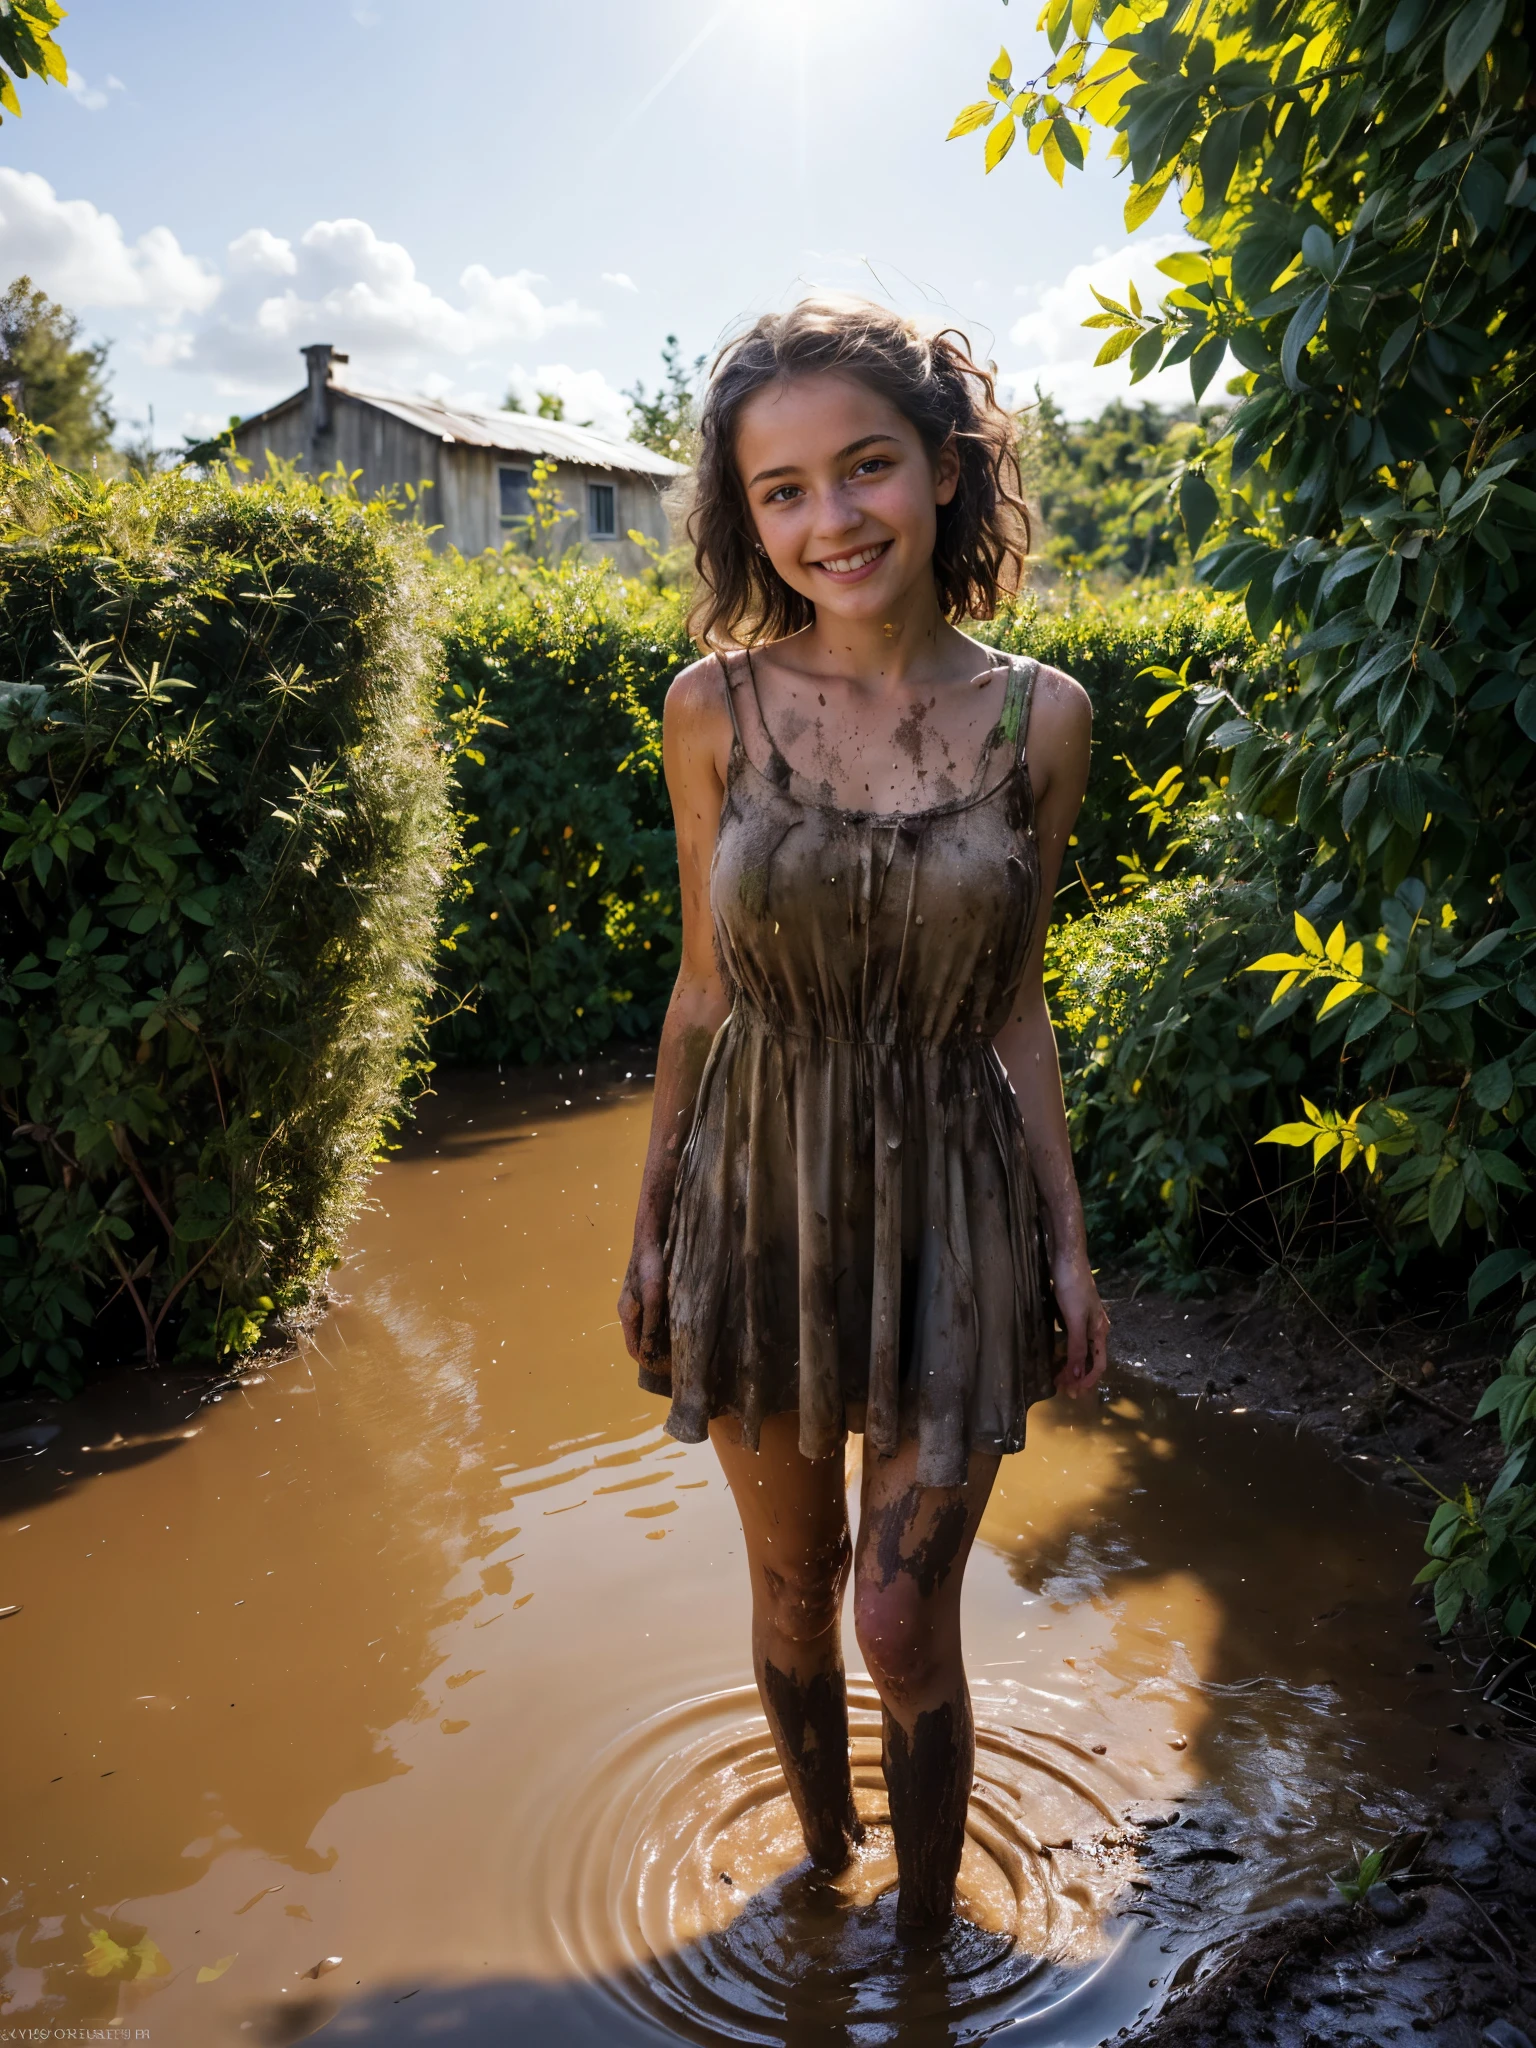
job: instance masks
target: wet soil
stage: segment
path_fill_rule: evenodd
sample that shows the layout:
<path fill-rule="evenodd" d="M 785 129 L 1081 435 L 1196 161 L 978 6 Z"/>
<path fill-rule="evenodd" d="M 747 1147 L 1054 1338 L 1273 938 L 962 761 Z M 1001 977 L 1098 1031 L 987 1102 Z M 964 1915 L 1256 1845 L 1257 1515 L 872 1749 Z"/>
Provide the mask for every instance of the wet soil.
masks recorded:
<path fill-rule="evenodd" d="M 1055 2048 L 1113 2040 L 1392 2040 L 1394 2026 L 1460 2046 L 1497 2018 L 1527 2028 L 1528 1911 L 1499 1815 L 1501 1740 L 1481 1734 L 1458 1661 L 1404 1596 L 1422 1538 L 1420 1500 L 1363 1467 L 1351 1482 L 1316 1433 L 1239 1396 L 1260 1369 L 1215 1321 L 1186 1332 L 1182 1304 L 1114 1309 L 1125 1364 L 1101 1407 L 1037 1406 L 1026 1452 L 1005 1462 L 967 1573 L 965 1624 L 978 1747 L 955 1926 L 931 1949 L 899 1942 L 879 1709 L 848 1631 L 850 1748 L 862 1842 L 835 1881 L 810 1868 L 750 1677 L 749 1592 L 732 1505 L 709 1447 L 673 1444 L 623 1354 L 614 1312 L 650 1108 L 645 1072 L 615 1067 L 551 1077 L 452 1076 L 387 1168 L 337 1281 L 338 1304 L 296 1355 L 219 1385 L 137 1374 L 64 1409 L 15 1403 L 0 1419 L 0 1757 L 0 2037 L 145 2039 L 162 2048 L 307 2039 L 620 2048 L 679 2041 L 916 2048 L 997 2038 Z M 1430 1830 L 1394 1926 L 1325 1902 L 1352 1841 L 1376 1844 Z M 1200 1380 L 1164 1387 L 1178 1349 Z"/>
<path fill-rule="evenodd" d="M 1418 1595 L 1424 1651 L 1407 1677 L 1417 1679 L 1443 1658 L 1454 1671 L 1454 1709 L 1426 1766 L 1420 1829 L 1403 1838 L 1410 1868 L 1367 1904 L 1323 1896 L 1223 1925 L 1188 1877 L 1223 1815 L 1207 1803 L 1193 1801 L 1144 1859 L 1156 1880 L 1147 1893 L 1173 1919 L 1180 1890 L 1214 1939 L 1155 2016 L 1126 2037 L 1147 2048 L 1200 2048 L 1216 2043 L 1371 2044 L 1426 2038 L 1451 2048 L 1529 2048 L 1536 2040 L 1536 1749 L 1530 1686 L 1515 1687 L 1507 1714 L 1483 1698 L 1482 1644 L 1440 1639 L 1425 1593 Z M 1321 1444 L 1362 1487 L 1396 1486 L 1424 1526 L 1442 1490 L 1490 1481 L 1502 1458 L 1495 1429 L 1470 1420 L 1497 1359 L 1466 1330 L 1409 1319 L 1382 1327 L 1340 1327 L 1315 1304 L 1236 1291 L 1201 1304 L 1111 1290 L 1115 1357 L 1205 1408 L 1266 1415 Z"/>

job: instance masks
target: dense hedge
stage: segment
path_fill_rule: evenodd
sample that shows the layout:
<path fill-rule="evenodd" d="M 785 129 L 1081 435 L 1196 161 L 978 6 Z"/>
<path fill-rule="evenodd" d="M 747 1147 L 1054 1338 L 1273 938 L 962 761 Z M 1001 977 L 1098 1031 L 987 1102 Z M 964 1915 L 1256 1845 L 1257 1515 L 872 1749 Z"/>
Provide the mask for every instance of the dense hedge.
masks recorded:
<path fill-rule="evenodd" d="M 321 1283 L 411 1071 L 452 845 L 445 751 L 435 738 L 433 598 L 420 557 L 388 515 L 292 478 L 246 488 L 178 473 L 104 484 L 23 456 L 0 467 L 0 1082 L 0 1372 L 68 1392 L 92 1358 L 248 1349 L 271 1317 L 299 1311 Z"/>
<path fill-rule="evenodd" d="M 465 565 L 452 575 L 446 654 L 450 689 L 463 707 L 483 697 L 489 719 L 458 771 L 472 847 L 465 874 L 468 894 L 453 905 L 446 979 L 458 998 L 433 1035 L 434 1054 L 454 1064 L 578 1058 L 613 1039 L 658 1035 L 679 960 L 680 932 L 675 848 L 661 767 L 660 715 L 668 681 L 695 653 L 684 632 L 682 598 L 571 560 L 554 569 Z"/>
<path fill-rule="evenodd" d="M 1089 907 L 1081 890 L 1084 877 L 1096 896 L 1136 885 L 1167 851 L 1166 843 L 1146 860 L 1152 838 L 1142 806 L 1159 780 L 1182 760 L 1182 734 L 1170 718 L 1149 724 L 1145 713 L 1181 671 L 1190 686 L 1219 678 L 1252 649 L 1241 607 L 1201 591 L 1160 592 L 1132 589 L 1104 603 L 1088 597 L 1062 609 L 1027 597 L 975 630 L 978 639 L 1025 654 L 1075 677 L 1086 688 L 1094 707 L 1093 770 L 1069 863 L 1063 873 L 1057 914 L 1077 915 Z M 1164 670 L 1163 681 L 1143 672 Z"/>

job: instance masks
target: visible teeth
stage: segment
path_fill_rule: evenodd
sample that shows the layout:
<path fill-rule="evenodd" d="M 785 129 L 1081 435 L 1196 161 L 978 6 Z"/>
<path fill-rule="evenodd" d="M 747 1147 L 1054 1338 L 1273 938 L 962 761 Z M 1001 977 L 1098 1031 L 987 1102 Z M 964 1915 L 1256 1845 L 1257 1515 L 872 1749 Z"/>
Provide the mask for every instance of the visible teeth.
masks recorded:
<path fill-rule="evenodd" d="M 830 559 L 822 565 L 833 573 L 848 573 L 876 558 L 881 553 L 884 543 L 873 545 L 850 557 Z"/>

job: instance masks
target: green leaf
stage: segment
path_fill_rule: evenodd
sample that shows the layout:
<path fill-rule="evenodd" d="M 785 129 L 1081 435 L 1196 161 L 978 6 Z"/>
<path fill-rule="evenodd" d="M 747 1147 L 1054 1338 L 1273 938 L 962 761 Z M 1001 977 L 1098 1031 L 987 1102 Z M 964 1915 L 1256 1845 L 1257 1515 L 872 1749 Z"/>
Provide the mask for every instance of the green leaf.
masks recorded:
<path fill-rule="evenodd" d="M 1481 1261 L 1469 1281 L 1467 1292 L 1468 1315 L 1477 1315 L 1484 1301 L 1512 1281 L 1536 1271 L 1536 1262 L 1528 1251 L 1521 1247 L 1505 1247 L 1490 1254 Z M 1480 1416 L 1491 1411 L 1489 1395 L 1496 1394 L 1498 1381 L 1484 1396 L 1478 1412 Z"/>
<path fill-rule="evenodd" d="M 1302 300 L 1288 324 L 1281 351 L 1281 370 L 1287 386 L 1296 392 L 1304 389 L 1298 373 L 1301 355 L 1321 328 L 1328 304 L 1331 286 L 1324 284 L 1317 287 Z"/>
<path fill-rule="evenodd" d="M 1444 1246 L 1461 1216 L 1465 1195 L 1465 1186 L 1460 1172 L 1446 1163 L 1430 1186 L 1428 1202 L 1428 1219 L 1431 1231 L 1437 1243 Z"/>
<path fill-rule="evenodd" d="M 1383 626 L 1397 603 L 1402 577 L 1402 557 L 1394 553 L 1384 557 L 1372 573 L 1364 601 L 1367 614 L 1376 625 Z"/>
<path fill-rule="evenodd" d="M 1502 1110 L 1513 1090 L 1513 1079 L 1509 1059 L 1502 1058 L 1477 1071 L 1471 1083 L 1471 1094 L 1481 1107 L 1490 1111 Z"/>
<path fill-rule="evenodd" d="M 1189 360 L 1189 381 L 1197 404 L 1205 395 L 1207 386 L 1220 368 L 1227 351 L 1226 339 L 1221 335 L 1213 334 L 1209 341 L 1202 341 Z"/>
<path fill-rule="evenodd" d="M 1130 380 L 1134 385 L 1156 368 L 1162 353 L 1164 336 L 1161 326 L 1144 330 L 1133 343 L 1130 352 Z"/>
<path fill-rule="evenodd" d="M 1505 11 L 1505 0 L 1470 0 L 1455 18 L 1447 32 L 1444 49 L 1444 75 L 1446 87 L 1452 95 L 1458 94 L 1486 54 L 1502 23 Z"/>
<path fill-rule="evenodd" d="M 1216 492 L 1203 474 L 1187 469 L 1179 483 L 1179 509 L 1191 554 L 1195 555 L 1218 515 L 1220 507 Z"/>

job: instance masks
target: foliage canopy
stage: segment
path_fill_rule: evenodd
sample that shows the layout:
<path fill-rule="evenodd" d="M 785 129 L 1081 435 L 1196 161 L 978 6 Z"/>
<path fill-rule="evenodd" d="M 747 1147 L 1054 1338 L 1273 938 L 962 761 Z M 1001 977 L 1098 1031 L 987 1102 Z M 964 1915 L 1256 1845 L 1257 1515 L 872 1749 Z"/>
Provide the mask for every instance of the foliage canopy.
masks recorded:
<path fill-rule="evenodd" d="M 1536 1275 L 1529 1176 L 1536 1149 L 1536 776 L 1536 623 L 1528 558 L 1536 544 L 1532 393 L 1536 118 L 1522 0 L 1138 0 L 1051 0 L 1042 18 L 1057 58 L 1044 78 L 1017 87 L 1006 51 L 953 132 L 984 131 L 990 169 L 1020 131 L 1058 179 L 1082 158 L 1096 124 L 1130 175 L 1126 225 L 1137 227 L 1173 192 L 1200 247 L 1164 260 L 1171 286 L 1158 307 L 1103 299 L 1101 362 L 1127 355 L 1133 379 L 1187 361 L 1197 401 L 1231 352 L 1241 370 L 1240 405 L 1177 479 L 1180 509 L 1207 582 L 1242 596 L 1253 631 L 1272 656 L 1234 684 L 1193 691 L 1190 736 L 1229 758 L 1231 805 L 1279 826 L 1298 868 L 1296 936 L 1271 970 L 1281 1019 L 1312 1011 L 1302 1075 L 1311 1106 L 1377 1141 L 1351 1152 L 1401 1261 L 1433 1249 L 1472 1264 L 1471 1306 Z M 1511 1455 L 1487 1500 L 1447 1503 L 1432 1528 L 1430 1567 L 1442 1623 L 1471 1595 L 1518 1633 L 1530 1619 L 1536 1560 L 1536 1301 L 1517 1312 L 1517 1345 L 1492 1400 Z"/>

